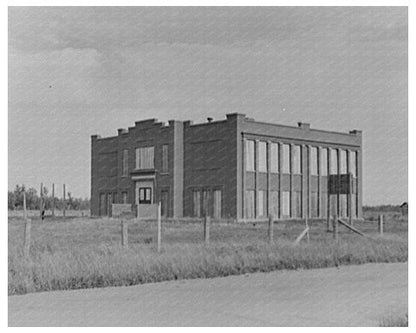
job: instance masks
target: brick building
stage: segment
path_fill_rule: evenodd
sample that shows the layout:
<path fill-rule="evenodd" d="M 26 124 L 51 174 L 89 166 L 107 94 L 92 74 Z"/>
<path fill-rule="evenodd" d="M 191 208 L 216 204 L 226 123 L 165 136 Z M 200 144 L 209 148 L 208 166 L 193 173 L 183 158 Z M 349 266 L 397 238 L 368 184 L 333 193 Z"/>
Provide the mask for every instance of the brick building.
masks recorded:
<path fill-rule="evenodd" d="M 119 128 L 117 136 L 105 138 L 93 135 L 91 149 L 91 215 L 111 215 L 111 203 L 131 203 L 133 209 L 139 201 L 140 207 L 161 201 L 162 216 L 175 218 L 190 217 L 200 217 L 208 214 L 214 218 L 230 219 L 239 221 L 266 218 L 269 213 L 281 219 L 318 218 L 325 218 L 329 210 L 346 218 L 351 204 L 352 218 L 360 218 L 362 214 L 362 132 L 355 130 L 345 133 L 341 133 L 311 129 L 308 123 L 300 123 L 295 127 L 258 122 L 242 114 L 227 114 L 226 120 L 214 121 L 209 118 L 207 123 L 194 124 L 190 121 L 170 121 L 166 124 L 158 122 L 154 119 L 139 121 L 127 130 Z M 328 174 L 353 174 L 353 193 L 350 200 L 346 194 L 328 195 Z"/>

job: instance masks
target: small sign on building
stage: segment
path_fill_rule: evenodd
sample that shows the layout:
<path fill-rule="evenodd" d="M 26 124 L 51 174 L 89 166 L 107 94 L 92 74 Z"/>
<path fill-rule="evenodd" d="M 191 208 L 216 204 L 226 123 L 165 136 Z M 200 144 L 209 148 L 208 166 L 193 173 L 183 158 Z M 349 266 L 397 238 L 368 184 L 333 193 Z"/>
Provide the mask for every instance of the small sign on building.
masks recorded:
<path fill-rule="evenodd" d="M 132 215 L 132 205 L 130 204 L 112 204 L 112 217 L 117 218 L 124 216 Z"/>

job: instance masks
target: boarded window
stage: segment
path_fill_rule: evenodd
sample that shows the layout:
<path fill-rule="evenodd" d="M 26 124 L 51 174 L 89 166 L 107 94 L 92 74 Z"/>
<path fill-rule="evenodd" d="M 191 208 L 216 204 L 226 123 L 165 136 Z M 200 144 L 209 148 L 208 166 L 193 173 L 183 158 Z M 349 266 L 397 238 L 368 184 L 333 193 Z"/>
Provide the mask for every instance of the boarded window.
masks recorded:
<path fill-rule="evenodd" d="M 340 156 L 340 173 L 342 174 L 346 174 L 347 172 L 347 154 L 346 150 L 339 150 Z"/>
<path fill-rule="evenodd" d="M 293 174 L 301 174 L 301 147 L 298 145 L 294 145 L 292 150 L 293 158 Z"/>
<path fill-rule="evenodd" d="M 123 192 L 122 193 L 122 202 L 123 204 L 127 204 L 128 202 L 127 192 L 125 191 Z"/>
<path fill-rule="evenodd" d="M 260 190 L 262 191 L 258 191 L 258 197 L 257 206 L 258 210 L 257 213 L 259 217 L 263 217 L 267 216 L 267 195 L 266 191 Z"/>
<path fill-rule="evenodd" d="M 328 172 L 328 150 L 327 148 L 323 148 L 321 151 L 321 157 L 320 162 L 321 167 L 320 170 L 320 174 L 323 176 L 327 176 Z"/>
<path fill-rule="evenodd" d="M 210 207 L 210 191 L 208 190 L 203 190 L 202 193 L 202 216 L 211 216 Z"/>
<path fill-rule="evenodd" d="M 318 192 L 311 192 L 310 205 L 310 217 L 314 218 L 317 217 L 318 217 Z"/>
<path fill-rule="evenodd" d="M 108 193 L 107 196 L 107 215 L 110 216 L 112 215 L 112 205 L 113 201 L 111 200 L 113 200 L 112 193 Z"/>
<path fill-rule="evenodd" d="M 295 218 L 299 218 L 302 217 L 302 206 L 301 191 L 295 191 L 294 194 L 294 216 Z"/>
<path fill-rule="evenodd" d="M 213 217 L 216 218 L 221 218 L 222 214 L 222 191 L 220 190 L 214 190 L 213 195 Z"/>
<path fill-rule="evenodd" d="M 283 200 L 282 215 L 284 217 L 290 217 L 290 192 L 286 191 L 283 191 L 282 194 L 282 202 Z"/>
<path fill-rule="evenodd" d="M 106 214 L 106 195 L 105 193 L 101 193 L 100 195 L 99 204 L 99 215 L 101 216 L 105 216 Z"/>
<path fill-rule="evenodd" d="M 168 190 L 162 190 L 161 193 L 161 214 L 163 217 L 167 217 L 168 216 L 169 198 L 169 194 Z"/>
<path fill-rule="evenodd" d="M 318 175 L 318 148 L 316 147 L 311 147 L 310 150 L 310 174 L 313 175 Z"/>
<path fill-rule="evenodd" d="M 290 173 L 290 146 L 287 144 L 283 144 L 282 151 L 283 149 L 282 164 L 282 173 L 286 173 L 286 174 Z"/>
<path fill-rule="evenodd" d="M 254 190 L 247 190 L 245 194 L 245 217 L 249 219 L 252 218 L 254 218 L 255 208 L 255 194 Z"/>
<path fill-rule="evenodd" d="M 266 142 L 260 141 L 258 144 L 259 153 L 258 170 L 260 172 L 267 172 L 267 146 Z"/>
<path fill-rule="evenodd" d="M 270 171 L 273 173 L 278 173 L 279 171 L 279 147 L 277 143 L 271 143 L 271 147 L 270 151 L 271 155 L 270 158 L 271 162 Z"/>
<path fill-rule="evenodd" d="M 201 192 L 198 190 L 194 190 L 193 193 L 193 216 L 198 217 L 202 216 L 201 215 Z"/>
<path fill-rule="evenodd" d="M 276 219 L 279 215 L 279 192 L 277 191 L 271 191 L 270 193 L 271 197 L 270 201 L 271 207 L 271 213 Z"/>
<path fill-rule="evenodd" d="M 167 173 L 168 171 L 168 157 L 169 147 L 166 143 L 166 145 L 162 145 L 162 173 Z"/>
<path fill-rule="evenodd" d="M 128 175 L 128 150 L 126 149 L 123 150 L 122 163 L 122 176 L 124 177 Z"/>
<path fill-rule="evenodd" d="M 349 172 L 353 174 L 353 177 L 356 177 L 357 165 L 357 152 L 353 151 L 352 150 L 350 154 L 349 165 Z"/>
<path fill-rule="evenodd" d="M 337 150 L 335 149 L 329 149 L 330 157 L 330 164 L 331 162 L 330 169 L 330 174 L 338 174 L 338 165 Z"/>
<path fill-rule="evenodd" d="M 145 147 L 137 148 L 136 151 L 136 169 L 154 169 L 154 148 L 153 146 L 151 147 Z"/>
<path fill-rule="evenodd" d="M 246 171 L 255 171 L 255 157 L 254 150 L 255 142 L 252 140 L 246 140 L 245 149 L 245 155 L 246 167 Z"/>

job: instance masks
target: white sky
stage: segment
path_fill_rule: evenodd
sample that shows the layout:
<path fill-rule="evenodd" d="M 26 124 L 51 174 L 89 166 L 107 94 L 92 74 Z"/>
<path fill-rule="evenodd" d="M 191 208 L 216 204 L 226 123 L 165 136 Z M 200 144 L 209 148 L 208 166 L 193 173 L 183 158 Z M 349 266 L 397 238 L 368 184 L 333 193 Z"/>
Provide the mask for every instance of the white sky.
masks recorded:
<path fill-rule="evenodd" d="M 204 121 L 206 117 L 223 118 L 230 112 L 242 112 L 257 120 L 292 125 L 299 121 L 310 122 L 313 128 L 341 131 L 362 129 L 364 137 L 364 204 L 399 204 L 407 199 L 407 111 L 408 84 L 407 75 L 407 7 L 307 7 L 195 8 L 173 7 L 166 8 L 114 7 L 9 7 L 9 189 L 21 183 L 38 188 L 41 181 L 50 188 L 53 181 L 60 186 L 65 183 L 74 196 L 90 196 L 90 134 L 115 135 L 117 128 L 133 126 L 135 121 L 146 118 Z"/>

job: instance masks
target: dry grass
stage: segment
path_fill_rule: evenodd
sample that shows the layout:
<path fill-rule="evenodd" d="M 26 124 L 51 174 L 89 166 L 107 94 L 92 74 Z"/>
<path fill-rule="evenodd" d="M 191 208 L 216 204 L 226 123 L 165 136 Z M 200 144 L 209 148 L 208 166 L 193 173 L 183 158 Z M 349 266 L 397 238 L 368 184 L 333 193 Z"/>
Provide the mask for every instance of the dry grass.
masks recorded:
<path fill-rule="evenodd" d="M 75 219 L 63 222 L 49 220 L 45 222 L 33 221 L 32 228 L 32 244 L 30 258 L 24 258 L 22 251 L 24 223 L 19 219 L 11 219 L 9 225 L 9 295 L 39 291 L 129 285 L 175 279 L 204 278 L 282 269 L 304 269 L 373 262 L 398 262 L 407 261 L 408 252 L 407 241 L 407 223 L 386 220 L 384 238 L 376 237 L 377 224 L 364 222 L 356 224 L 359 229 L 373 236 L 373 240 L 367 240 L 341 228 L 339 243 L 334 243 L 331 232 L 327 234 L 325 224 L 321 221 L 316 221 L 311 224 L 310 245 L 303 241 L 299 246 L 293 246 L 293 241 L 305 226 L 299 222 L 278 222 L 275 227 L 275 244 L 271 246 L 265 242 L 267 238 L 267 228 L 265 224 L 229 225 L 211 225 L 211 245 L 204 245 L 202 227 L 200 223 L 165 223 L 163 229 L 163 250 L 160 254 L 156 252 L 154 242 L 148 242 L 155 239 L 156 227 L 153 222 L 129 223 L 129 249 L 123 249 L 120 245 L 120 225 L 117 221 L 105 219 Z"/>
<path fill-rule="evenodd" d="M 382 327 L 408 327 L 408 314 L 406 314 L 402 316 L 391 316 L 383 318 L 380 322 L 379 326 Z"/>

